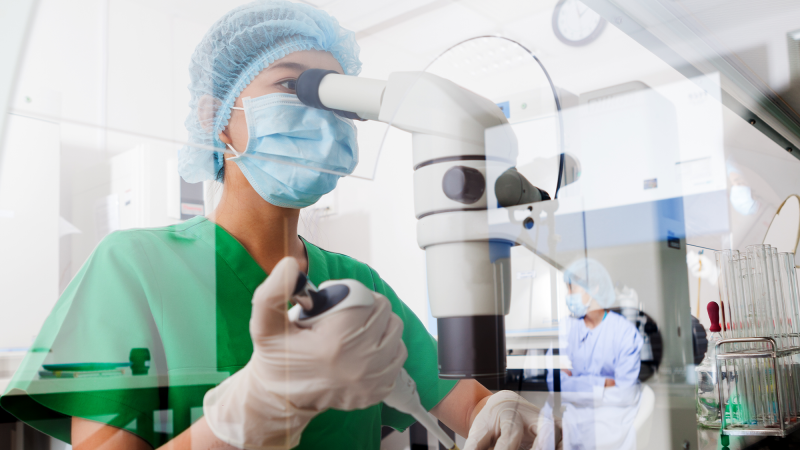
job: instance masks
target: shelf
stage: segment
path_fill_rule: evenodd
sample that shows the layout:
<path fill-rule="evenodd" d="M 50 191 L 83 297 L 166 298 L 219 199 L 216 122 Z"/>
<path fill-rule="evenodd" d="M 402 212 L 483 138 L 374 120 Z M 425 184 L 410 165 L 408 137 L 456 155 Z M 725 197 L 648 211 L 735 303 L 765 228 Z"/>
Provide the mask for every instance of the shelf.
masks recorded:
<path fill-rule="evenodd" d="M 776 351 L 770 350 L 745 350 L 721 353 L 716 355 L 717 359 L 725 360 L 736 359 L 765 358 L 772 358 L 774 357 L 779 358 L 800 353 L 800 347 L 791 347 L 786 349 Z M 722 340 L 723 343 L 730 343 L 726 340 Z"/>
<path fill-rule="evenodd" d="M 786 426 L 783 430 L 779 428 L 768 428 L 761 426 L 755 426 L 744 428 L 727 428 L 722 431 L 723 434 L 731 436 L 770 436 L 785 437 L 797 430 L 800 426 L 800 421 Z"/>

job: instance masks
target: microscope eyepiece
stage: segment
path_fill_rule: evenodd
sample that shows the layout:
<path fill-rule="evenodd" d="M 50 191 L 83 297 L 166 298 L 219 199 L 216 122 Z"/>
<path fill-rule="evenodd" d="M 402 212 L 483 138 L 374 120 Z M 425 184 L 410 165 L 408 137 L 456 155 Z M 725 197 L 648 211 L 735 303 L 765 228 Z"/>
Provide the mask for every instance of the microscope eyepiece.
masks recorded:
<path fill-rule="evenodd" d="M 359 121 L 364 120 L 353 112 L 338 110 L 326 107 L 322 102 L 319 95 L 320 85 L 324 77 L 331 74 L 338 74 L 335 70 L 315 69 L 308 69 L 300 74 L 296 81 L 295 91 L 300 101 L 306 105 L 315 108 L 333 112 L 342 117 Z"/>

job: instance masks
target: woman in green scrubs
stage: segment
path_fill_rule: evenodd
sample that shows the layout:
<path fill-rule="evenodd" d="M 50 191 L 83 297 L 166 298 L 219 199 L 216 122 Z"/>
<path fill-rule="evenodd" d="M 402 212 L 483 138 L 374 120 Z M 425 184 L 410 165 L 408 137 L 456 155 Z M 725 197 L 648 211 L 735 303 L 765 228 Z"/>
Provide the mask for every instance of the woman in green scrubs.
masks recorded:
<path fill-rule="evenodd" d="M 307 5 L 284 2 L 260 2 L 236 8 L 217 22 L 198 47 L 192 61 L 192 110 L 187 121 L 191 141 L 202 145 L 181 149 L 180 174 L 191 183 L 212 177 L 225 182 L 221 202 L 211 214 L 168 227 L 113 232 L 101 242 L 63 293 L 2 399 L 1 406 L 30 425 L 79 449 L 118 448 L 226 448 L 205 423 L 202 406 L 205 393 L 247 364 L 254 350 L 249 331 L 253 293 L 283 257 L 293 256 L 315 285 L 331 279 L 354 279 L 390 299 L 392 310 L 405 323 L 402 339 L 409 352 L 404 367 L 417 384 L 423 406 L 463 437 L 492 394 L 474 380 L 452 381 L 438 379 L 436 344 L 418 319 L 372 268 L 350 257 L 322 249 L 297 236 L 299 209 L 324 193 L 303 191 L 324 183 L 305 172 L 282 164 L 249 166 L 237 155 L 259 146 L 252 134 L 263 133 L 247 122 L 256 114 L 246 101 L 272 94 L 294 94 L 294 80 L 307 68 L 329 69 L 339 73 L 356 74 L 360 65 L 353 33 L 340 28 L 333 18 Z M 327 410 L 315 416 L 303 432 L 298 449 L 379 449 L 382 425 L 404 430 L 415 420 L 381 403 L 356 411 Z M 314 127 L 303 138 L 316 139 L 327 160 L 343 158 L 330 152 L 347 150 L 344 139 L 308 138 Z M 481 449 L 500 438 L 499 428 L 482 437 Z M 495 423 L 488 407 L 481 423 Z M 315 156 L 302 155 L 305 164 L 313 164 Z M 258 169 L 272 176 L 256 175 Z M 220 151 L 208 151 L 209 144 Z"/>

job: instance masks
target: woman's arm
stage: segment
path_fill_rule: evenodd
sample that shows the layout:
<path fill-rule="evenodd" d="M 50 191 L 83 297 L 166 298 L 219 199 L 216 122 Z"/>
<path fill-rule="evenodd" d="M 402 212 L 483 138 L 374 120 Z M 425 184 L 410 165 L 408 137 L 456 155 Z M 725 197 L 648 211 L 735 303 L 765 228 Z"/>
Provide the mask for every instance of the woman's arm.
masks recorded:
<path fill-rule="evenodd" d="M 128 431 L 101 423 L 76 417 L 72 417 L 72 442 L 74 450 L 98 450 L 111 449 L 152 450 L 151 445 L 138 436 Z M 222 450 L 235 449 L 217 438 L 211 431 L 204 417 L 159 449 L 166 450 L 202 450 L 207 449 Z"/>
<path fill-rule="evenodd" d="M 476 416 L 481 410 L 492 393 L 477 381 L 470 379 L 459 381 L 450 393 L 438 404 L 430 411 L 433 415 L 448 427 L 463 437 L 467 437 L 471 426 Z"/>
<path fill-rule="evenodd" d="M 491 395 L 490 391 L 474 380 L 461 380 L 444 399 L 430 411 L 433 415 L 451 429 L 463 437 L 467 437 L 472 423 Z M 72 442 L 74 450 L 93 450 L 114 449 L 151 450 L 151 446 L 144 440 L 131 432 L 105 424 L 76 417 L 72 417 Z M 159 449 L 166 450 L 198 450 L 209 449 L 220 450 L 235 449 L 217 438 L 211 431 L 204 417 Z"/>
<path fill-rule="evenodd" d="M 98 422 L 93 421 L 73 416 L 71 426 L 71 438 L 73 449 L 78 450 L 115 449 L 150 450 L 151 446 L 144 440 L 138 436 L 128 431 Z"/>
<path fill-rule="evenodd" d="M 615 385 L 625 388 L 633 385 L 637 383 L 641 365 L 641 349 L 643 345 L 643 339 L 637 330 L 627 322 L 625 327 L 616 339 L 620 348 L 615 358 L 617 362 L 614 367 L 614 379 Z"/>

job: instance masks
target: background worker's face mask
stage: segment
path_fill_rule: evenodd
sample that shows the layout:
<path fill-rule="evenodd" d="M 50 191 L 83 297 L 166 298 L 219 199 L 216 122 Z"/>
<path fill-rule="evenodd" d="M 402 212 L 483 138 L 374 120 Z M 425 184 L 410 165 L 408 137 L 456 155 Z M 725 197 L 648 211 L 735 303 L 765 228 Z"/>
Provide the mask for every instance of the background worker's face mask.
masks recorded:
<path fill-rule="evenodd" d="M 731 187 L 730 196 L 730 200 L 732 205 L 736 211 L 743 215 L 750 215 L 754 213 L 758 210 L 758 206 L 755 200 L 753 199 L 751 190 L 748 186 L 740 185 L 735 185 Z"/>
<path fill-rule="evenodd" d="M 228 145 L 236 156 L 228 159 L 235 162 L 255 190 L 266 201 L 277 206 L 291 208 L 302 208 L 312 204 L 334 189 L 340 176 L 352 173 L 358 163 L 358 150 L 355 125 L 352 120 L 340 117 L 331 112 L 304 106 L 294 94 L 275 93 L 253 98 L 243 98 L 243 108 L 233 108 L 244 110 L 249 135 L 247 147 L 242 154 Z M 331 173 L 319 171 L 314 168 L 335 172 Z"/>
<path fill-rule="evenodd" d="M 588 305 L 584 304 L 582 300 L 582 295 L 583 294 L 579 293 L 566 294 L 566 303 L 569 310 L 575 317 L 579 318 L 585 316 L 588 309 Z"/>

